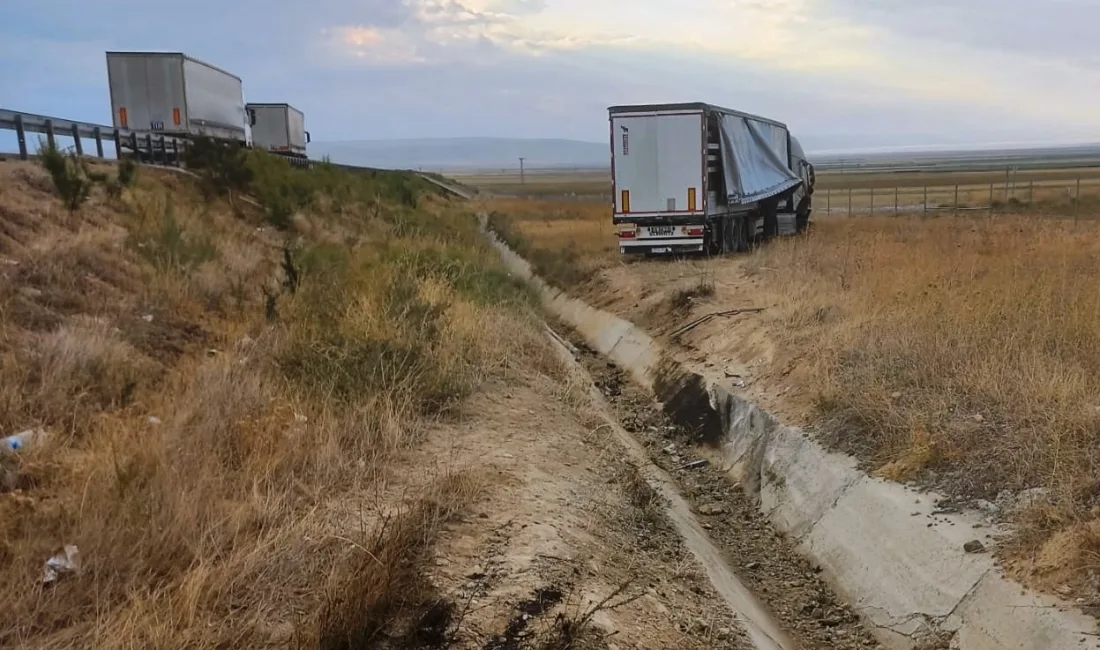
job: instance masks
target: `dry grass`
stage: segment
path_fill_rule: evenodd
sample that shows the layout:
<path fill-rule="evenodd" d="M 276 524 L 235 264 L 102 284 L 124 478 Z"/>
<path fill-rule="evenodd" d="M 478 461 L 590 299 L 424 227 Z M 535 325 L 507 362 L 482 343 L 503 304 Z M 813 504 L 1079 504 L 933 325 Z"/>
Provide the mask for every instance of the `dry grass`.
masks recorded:
<path fill-rule="evenodd" d="M 1043 517 L 1022 518 L 1018 552 L 1028 553 L 1052 538 L 1095 518 L 1100 501 L 1100 302 L 1100 241 L 1095 224 L 1007 217 L 1002 219 L 870 219 L 822 222 L 810 237 L 779 241 L 757 253 L 750 263 L 779 303 L 769 316 L 786 337 L 782 344 L 811 354 L 820 388 L 819 406 L 829 421 L 824 433 L 834 444 L 862 458 L 889 479 L 922 479 L 961 495 L 995 500 L 1003 490 L 1050 489 L 1050 499 L 1042 504 Z M 1077 570 L 1092 565 L 1079 558 Z"/>
<path fill-rule="evenodd" d="M 485 208 L 490 214 L 490 226 L 518 252 L 526 257 L 543 277 L 557 286 L 572 287 L 592 280 L 600 269 L 619 262 L 617 235 L 612 223 L 610 206 L 602 202 L 566 203 L 517 199 L 499 199 L 486 202 Z"/>
<path fill-rule="evenodd" d="M 609 172 L 599 171 L 565 172 L 543 172 L 526 173 L 522 179 L 518 173 L 509 173 L 454 176 L 465 184 L 486 192 L 529 197 L 606 197 L 609 201 L 611 192 L 611 181 Z"/>
<path fill-rule="evenodd" d="M 388 202 L 370 180 L 331 176 L 328 191 L 349 185 L 337 211 L 326 198 L 295 213 L 296 233 L 278 233 L 263 223 L 264 214 L 236 211 L 220 200 L 206 202 L 189 179 L 143 169 L 139 183 L 113 199 L 96 192 L 72 219 L 52 195 L 44 173 L 25 164 L 0 164 L 0 378 L 0 433 L 44 427 L 47 441 L 0 457 L 0 600 L 9 622 L 0 635 L 4 647 L 212 647 L 384 647 L 408 631 L 408 621 L 433 602 L 418 571 L 439 525 L 472 494 L 465 477 L 445 477 L 410 492 L 400 514 L 388 514 L 398 504 L 379 502 L 350 524 L 332 520 L 333 505 L 366 493 L 400 450 L 418 442 L 432 419 L 444 417 L 485 379 L 553 366 L 525 290 L 510 279 L 481 240 L 473 216 L 429 198 L 416 209 Z M 44 561 L 67 544 L 80 548 L 81 570 L 48 587 L 41 584 Z M 366 607 L 374 618 L 355 616 Z"/>

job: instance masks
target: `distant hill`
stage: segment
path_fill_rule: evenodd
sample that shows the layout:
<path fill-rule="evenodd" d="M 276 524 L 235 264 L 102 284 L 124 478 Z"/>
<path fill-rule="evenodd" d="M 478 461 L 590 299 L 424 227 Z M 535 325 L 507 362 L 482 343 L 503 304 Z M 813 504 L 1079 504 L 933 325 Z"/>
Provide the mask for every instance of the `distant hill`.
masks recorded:
<path fill-rule="evenodd" d="M 469 138 L 450 138 L 316 142 L 309 145 L 309 157 L 319 159 L 327 155 L 332 162 L 353 165 L 397 169 L 421 169 L 435 171 L 471 169 L 518 169 L 520 156 L 525 158 L 524 165 L 532 169 L 561 167 L 568 168 L 588 167 L 603 168 L 609 165 L 609 144 L 562 139 L 522 139 L 473 137 Z"/>

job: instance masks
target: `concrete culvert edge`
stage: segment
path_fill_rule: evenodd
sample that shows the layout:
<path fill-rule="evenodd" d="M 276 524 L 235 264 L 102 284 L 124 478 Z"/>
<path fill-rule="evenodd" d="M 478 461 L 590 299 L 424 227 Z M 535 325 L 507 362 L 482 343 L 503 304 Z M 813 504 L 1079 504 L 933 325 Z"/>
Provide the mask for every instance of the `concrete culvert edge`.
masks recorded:
<path fill-rule="evenodd" d="M 799 551 L 817 565 L 829 583 L 861 613 L 883 645 L 892 648 L 940 647 L 950 637 L 949 647 L 965 650 L 1028 650 L 1095 647 L 1082 644 L 1095 639 L 1097 621 L 1055 598 L 1030 592 L 1005 578 L 988 553 L 967 553 L 963 546 L 974 539 L 974 528 L 982 518 L 965 512 L 940 515 L 931 520 L 937 496 L 866 476 L 851 457 L 827 451 L 804 432 L 781 424 L 771 415 L 720 385 L 706 386 L 702 378 L 676 364 L 649 335 L 631 323 L 567 295 L 534 277 L 528 264 L 489 233 L 492 241 L 514 273 L 532 280 L 547 310 L 575 330 L 595 351 L 611 360 L 665 403 L 671 417 L 719 450 L 719 457 L 775 528 L 796 540 Z"/>

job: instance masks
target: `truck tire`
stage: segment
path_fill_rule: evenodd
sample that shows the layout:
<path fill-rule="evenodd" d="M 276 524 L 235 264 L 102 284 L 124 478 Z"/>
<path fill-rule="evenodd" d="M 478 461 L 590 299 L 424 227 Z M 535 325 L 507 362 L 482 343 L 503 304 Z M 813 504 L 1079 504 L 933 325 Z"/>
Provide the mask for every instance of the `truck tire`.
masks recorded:
<path fill-rule="evenodd" d="M 811 211 L 810 203 L 811 201 L 808 196 L 804 196 L 800 202 L 796 211 L 796 232 L 800 234 L 804 233 L 808 228 Z"/>
<path fill-rule="evenodd" d="M 736 252 L 741 253 L 746 253 L 750 250 L 749 221 L 746 215 L 732 217 L 730 221 L 732 225 L 731 231 L 731 249 Z"/>
<path fill-rule="evenodd" d="M 770 239 L 778 236 L 779 232 L 778 211 L 778 202 L 774 199 L 768 199 L 761 202 L 760 208 L 763 218 L 763 235 L 765 239 Z"/>

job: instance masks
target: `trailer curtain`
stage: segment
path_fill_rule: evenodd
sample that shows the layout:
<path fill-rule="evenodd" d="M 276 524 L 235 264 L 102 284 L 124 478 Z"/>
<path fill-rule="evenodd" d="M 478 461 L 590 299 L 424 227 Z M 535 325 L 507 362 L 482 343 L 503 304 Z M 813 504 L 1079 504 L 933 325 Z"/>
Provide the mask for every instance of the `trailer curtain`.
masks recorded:
<path fill-rule="evenodd" d="M 789 166 L 788 134 L 785 128 L 773 124 L 735 115 L 723 115 L 721 122 L 721 153 L 729 205 L 743 205 L 775 196 L 800 185 L 802 181 Z"/>

